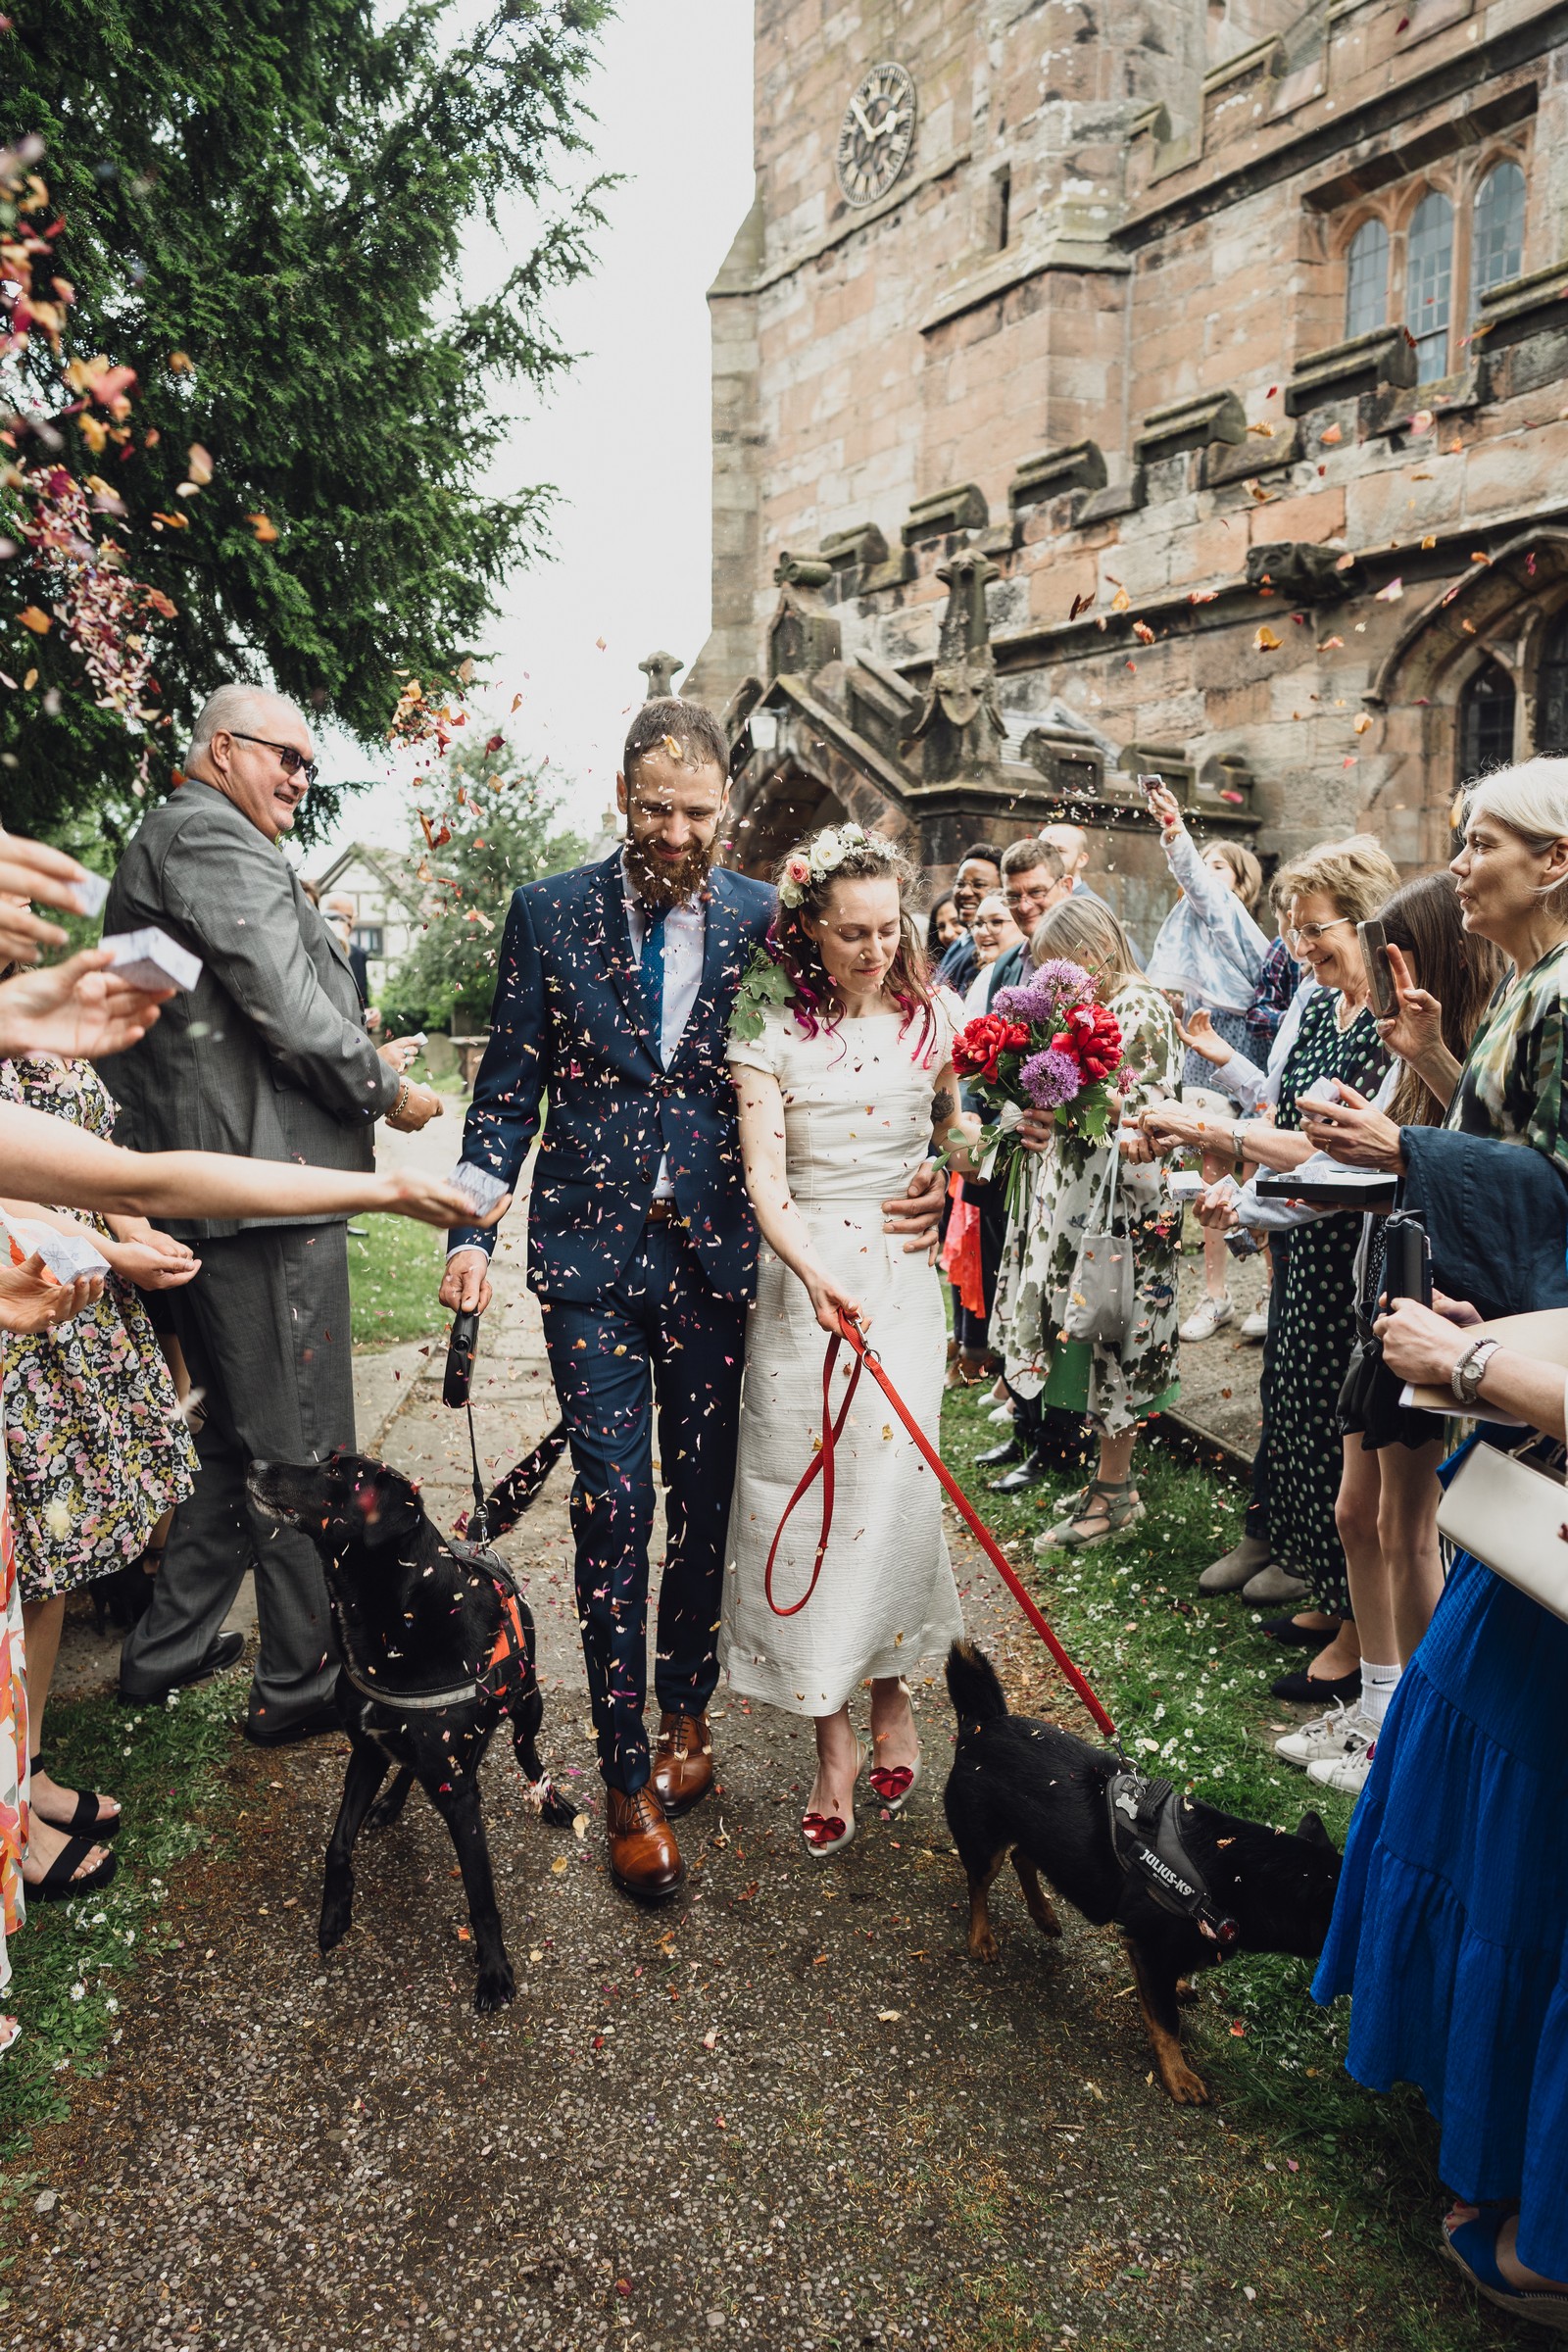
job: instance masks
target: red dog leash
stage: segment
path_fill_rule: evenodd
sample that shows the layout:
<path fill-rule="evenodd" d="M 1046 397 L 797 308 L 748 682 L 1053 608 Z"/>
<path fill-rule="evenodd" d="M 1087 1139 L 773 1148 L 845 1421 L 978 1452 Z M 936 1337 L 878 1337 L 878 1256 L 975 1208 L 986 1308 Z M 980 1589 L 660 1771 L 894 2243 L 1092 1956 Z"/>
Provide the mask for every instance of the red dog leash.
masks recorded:
<path fill-rule="evenodd" d="M 764 1591 L 770 1609 L 778 1616 L 792 1616 L 805 1607 L 818 1581 L 830 1534 L 834 1494 L 834 1453 L 863 1368 L 868 1369 L 977 1542 L 1099 1728 L 1112 1742 L 1117 1740 L 1114 1724 L 1080 1669 L 1071 1659 L 975 1510 L 919 1427 L 884 1370 L 878 1355 L 865 1344 L 855 1324 L 841 1313 L 839 1328 L 858 1357 L 836 1419 L 831 1412 L 831 1382 L 841 1336 L 829 1336 L 823 1370 L 823 1428 L 820 1446 L 787 1504 L 771 1545 L 764 1573 Z M 822 1520 L 811 1576 L 805 1593 L 791 1607 L 780 1607 L 773 1598 L 772 1582 L 777 1548 L 790 1516 L 820 1474 L 823 1484 Z"/>

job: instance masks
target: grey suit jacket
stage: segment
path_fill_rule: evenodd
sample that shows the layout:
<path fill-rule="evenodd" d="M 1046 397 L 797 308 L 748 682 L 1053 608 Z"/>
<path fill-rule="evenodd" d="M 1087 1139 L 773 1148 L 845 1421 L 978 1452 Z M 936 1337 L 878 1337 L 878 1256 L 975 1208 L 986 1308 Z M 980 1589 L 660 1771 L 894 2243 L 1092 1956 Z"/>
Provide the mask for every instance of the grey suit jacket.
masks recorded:
<path fill-rule="evenodd" d="M 137 1047 L 101 1064 L 105 1083 L 123 1108 L 117 1138 L 142 1151 L 194 1149 L 354 1171 L 373 1168 L 373 1123 L 396 1100 L 399 1080 L 374 1050 L 362 1024 L 359 997 L 344 950 L 306 897 L 285 856 L 218 790 L 192 779 L 145 815 L 116 871 L 105 911 L 105 934 L 157 925 L 204 960 L 196 990 L 173 997 Z M 167 1228 L 187 1241 L 233 1234 L 240 1222 L 168 1219 Z M 313 1218 L 245 1219 L 245 1225 L 322 1222 Z"/>

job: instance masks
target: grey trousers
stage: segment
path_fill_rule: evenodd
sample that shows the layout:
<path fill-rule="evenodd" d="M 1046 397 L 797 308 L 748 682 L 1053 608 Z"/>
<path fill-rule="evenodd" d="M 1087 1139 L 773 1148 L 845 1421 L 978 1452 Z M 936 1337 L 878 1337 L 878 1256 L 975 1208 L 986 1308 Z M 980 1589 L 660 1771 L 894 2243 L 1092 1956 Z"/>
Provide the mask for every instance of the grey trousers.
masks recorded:
<path fill-rule="evenodd" d="M 247 1570 L 255 1568 L 260 1650 L 250 1703 L 251 1719 L 274 1731 L 323 1701 L 335 1681 L 335 1648 L 322 1568 L 310 1540 L 251 1510 L 243 1479 L 252 1458 L 304 1462 L 355 1445 L 355 1431 L 346 1233 L 336 1223 L 256 1229 L 192 1245 L 204 1262 L 193 1282 L 166 1296 L 194 1384 L 205 1391 L 206 1422 L 196 1441 L 200 1467 L 193 1494 L 178 1506 L 149 1608 L 125 1639 L 119 1679 L 126 1696 L 154 1695 L 198 1665 L 215 1643 Z"/>

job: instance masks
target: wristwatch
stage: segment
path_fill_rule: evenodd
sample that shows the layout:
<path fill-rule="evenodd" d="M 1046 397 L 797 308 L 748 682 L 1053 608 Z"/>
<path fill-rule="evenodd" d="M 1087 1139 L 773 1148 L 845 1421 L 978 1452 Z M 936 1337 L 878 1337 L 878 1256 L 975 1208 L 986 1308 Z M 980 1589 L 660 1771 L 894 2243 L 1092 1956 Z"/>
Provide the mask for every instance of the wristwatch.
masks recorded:
<path fill-rule="evenodd" d="M 1233 1154 L 1238 1162 L 1244 1162 L 1247 1157 L 1244 1139 L 1248 1121 L 1233 1122 L 1231 1133 Z"/>
<path fill-rule="evenodd" d="M 1461 1404 L 1468 1406 L 1475 1403 L 1487 1365 L 1500 1344 L 1494 1339 L 1480 1338 L 1472 1343 L 1456 1360 L 1450 1376 L 1451 1393 Z"/>

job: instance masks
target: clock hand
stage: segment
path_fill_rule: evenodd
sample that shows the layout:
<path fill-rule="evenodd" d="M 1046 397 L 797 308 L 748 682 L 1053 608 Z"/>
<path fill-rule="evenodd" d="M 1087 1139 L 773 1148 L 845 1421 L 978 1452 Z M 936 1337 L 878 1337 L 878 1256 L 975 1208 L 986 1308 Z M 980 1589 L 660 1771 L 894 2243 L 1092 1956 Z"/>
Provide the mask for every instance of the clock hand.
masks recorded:
<path fill-rule="evenodd" d="M 879 134 L 872 126 L 862 109 L 858 96 L 851 99 L 851 111 L 865 136 L 874 141 Z"/>

